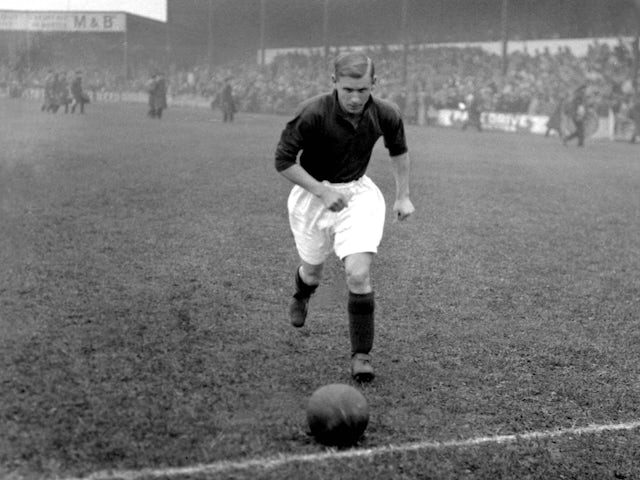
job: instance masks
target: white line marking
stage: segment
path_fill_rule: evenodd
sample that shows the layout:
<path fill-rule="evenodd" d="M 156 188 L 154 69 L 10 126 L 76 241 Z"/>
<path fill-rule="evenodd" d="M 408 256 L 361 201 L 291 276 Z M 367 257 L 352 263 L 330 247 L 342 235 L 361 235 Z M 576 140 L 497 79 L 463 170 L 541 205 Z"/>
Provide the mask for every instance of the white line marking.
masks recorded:
<path fill-rule="evenodd" d="M 124 470 L 108 470 L 96 472 L 82 478 L 69 478 L 65 480 L 136 480 L 144 478 L 175 477 L 183 475 L 216 474 L 240 470 L 261 469 L 271 469 L 293 463 L 313 463 L 331 460 L 368 457 L 397 452 L 403 452 L 425 450 L 436 450 L 460 447 L 467 447 L 488 444 L 499 444 L 538 439 L 548 439 L 568 435 L 580 435 L 595 434 L 605 432 L 626 431 L 640 428 L 640 421 L 624 423 L 597 425 L 562 429 L 528 432 L 520 434 L 489 436 L 441 442 L 426 441 L 383 446 L 366 449 L 355 449 L 338 451 L 330 450 L 321 453 L 307 454 L 281 455 L 237 461 L 221 461 L 209 464 L 158 469 Z"/>

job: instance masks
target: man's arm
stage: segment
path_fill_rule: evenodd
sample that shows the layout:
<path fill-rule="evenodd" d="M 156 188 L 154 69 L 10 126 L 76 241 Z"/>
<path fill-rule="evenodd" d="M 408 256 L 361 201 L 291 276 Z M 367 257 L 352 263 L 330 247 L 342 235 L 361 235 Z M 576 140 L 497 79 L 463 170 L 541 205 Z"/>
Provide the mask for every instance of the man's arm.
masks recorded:
<path fill-rule="evenodd" d="M 393 210 L 398 220 L 404 220 L 413 213 L 415 209 L 410 199 L 409 184 L 410 162 L 408 153 L 404 153 L 399 155 L 390 157 L 392 168 L 394 174 L 396 186 L 396 198 L 394 203 Z"/>
<path fill-rule="evenodd" d="M 303 188 L 311 193 L 321 199 L 326 208 L 332 211 L 337 212 L 345 208 L 348 202 L 348 197 L 342 193 L 320 182 L 313 177 L 302 167 L 297 163 L 285 169 L 278 172 L 293 183 Z"/>
<path fill-rule="evenodd" d="M 304 120 L 300 113 L 294 119 L 287 123 L 276 149 L 275 162 L 276 169 L 280 174 L 293 183 L 303 188 L 321 199 L 325 207 L 331 211 L 336 212 L 345 208 L 348 202 L 348 197 L 335 189 L 319 181 L 307 172 L 297 161 L 298 155 L 305 145 L 304 140 L 305 132 L 311 131 L 314 127 L 312 120 Z"/>

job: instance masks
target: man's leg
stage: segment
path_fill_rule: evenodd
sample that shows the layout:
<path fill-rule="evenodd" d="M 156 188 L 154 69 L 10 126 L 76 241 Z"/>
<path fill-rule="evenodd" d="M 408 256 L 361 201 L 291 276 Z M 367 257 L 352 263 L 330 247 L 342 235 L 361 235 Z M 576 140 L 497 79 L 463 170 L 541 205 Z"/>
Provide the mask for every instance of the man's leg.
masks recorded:
<path fill-rule="evenodd" d="M 317 288 L 321 280 L 323 267 L 324 264 L 314 265 L 301 260 L 301 264 L 296 271 L 295 280 L 295 291 L 289 307 L 289 314 L 291 322 L 293 326 L 299 328 L 303 326 L 307 317 L 309 300 L 311 296 Z"/>
<path fill-rule="evenodd" d="M 345 257 L 344 262 L 347 286 L 349 290 L 348 307 L 349 327 L 352 352 L 352 376 L 358 381 L 364 382 L 373 380 L 374 375 L 369 354 L 373 346 L 374 334 L 374 314 L 375 306 L 374 295 L 371 284 L 370 270 L 373 259 L 373 253 L 357 253 Z"/>

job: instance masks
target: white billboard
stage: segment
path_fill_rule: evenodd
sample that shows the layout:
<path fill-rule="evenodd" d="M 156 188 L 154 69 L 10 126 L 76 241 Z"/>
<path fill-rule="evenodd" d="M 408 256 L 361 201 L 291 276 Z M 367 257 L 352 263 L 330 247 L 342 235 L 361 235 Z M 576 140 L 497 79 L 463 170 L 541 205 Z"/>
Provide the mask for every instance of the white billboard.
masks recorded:
<path fill-rule="evenodd" d="M 0 11 L 0 31 L 27 31 L 50 32 L 126 32 L 126 13 L 82 12 L 46 12 Z"/>

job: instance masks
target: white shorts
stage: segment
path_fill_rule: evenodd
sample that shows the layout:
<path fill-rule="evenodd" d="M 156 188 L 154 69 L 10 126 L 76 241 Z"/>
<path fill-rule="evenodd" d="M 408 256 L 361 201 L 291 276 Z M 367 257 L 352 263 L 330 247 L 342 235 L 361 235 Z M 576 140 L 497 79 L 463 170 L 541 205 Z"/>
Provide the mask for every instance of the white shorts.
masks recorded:
<path fill-rule="evenodd" d="M 338 184 L 324 183 L 345 193 L 349 198 L 347 206 L 339 212 L 332 212 L 325 207 L 319 198 L 297 185 L 293 187 L 288 199 L 289 222 L 301 260 L 313 265 L 322 264 L 333 250 L 340 260 L 351 254 L 367 252 L 376 253 L 382 237 L 385 218 L 385 203 L 383 195 L 370 178 L 364 176 L 354 182 Z"/>

